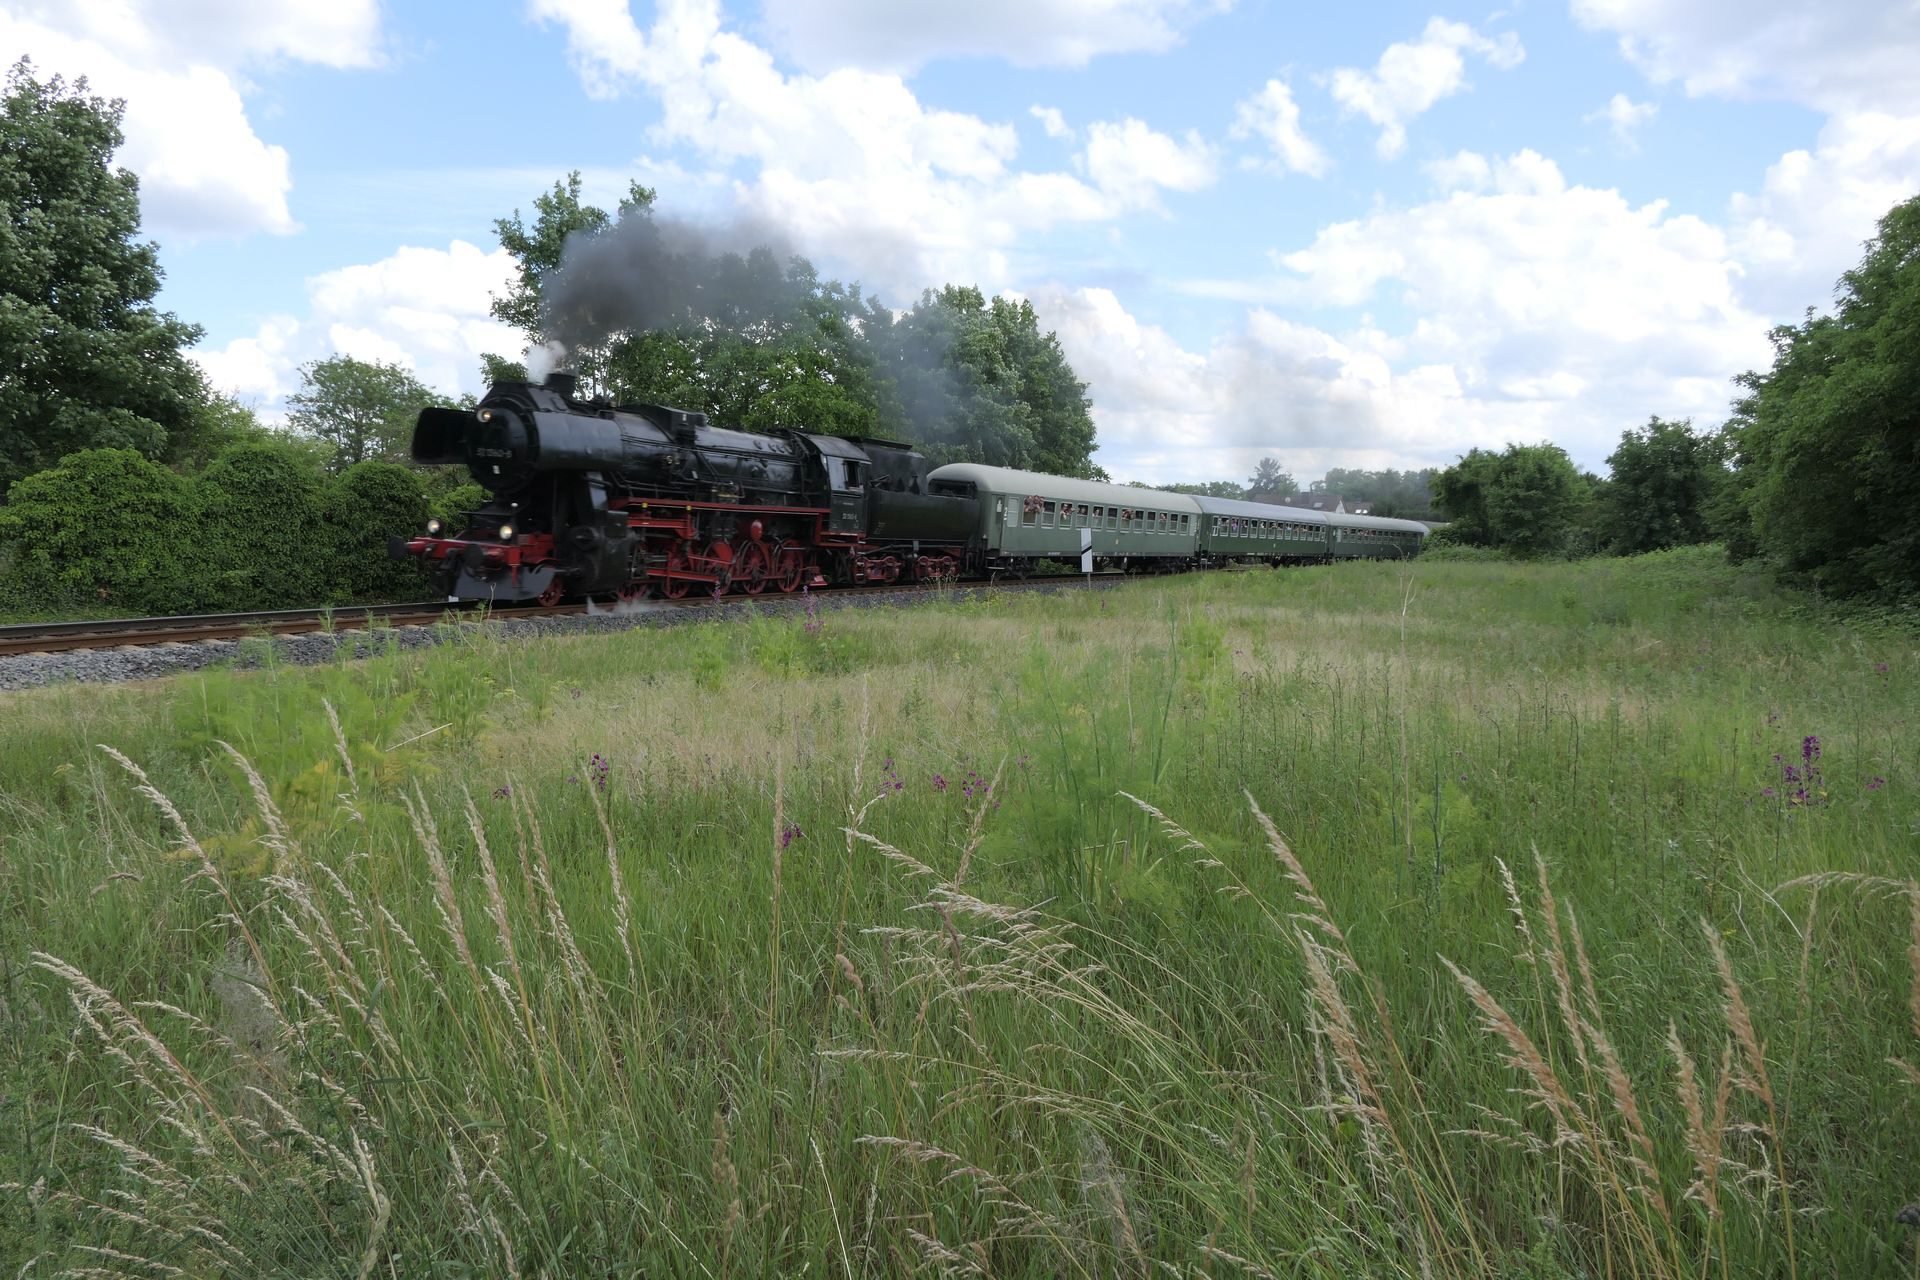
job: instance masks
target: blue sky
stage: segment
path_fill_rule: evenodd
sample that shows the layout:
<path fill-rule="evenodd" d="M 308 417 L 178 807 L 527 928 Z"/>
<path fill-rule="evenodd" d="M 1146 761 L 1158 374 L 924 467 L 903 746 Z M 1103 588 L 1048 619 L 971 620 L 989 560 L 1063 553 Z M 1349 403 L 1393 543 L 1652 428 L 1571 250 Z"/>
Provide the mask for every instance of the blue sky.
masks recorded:
<path fill-rule="evenodd" d="M 824 270 L 898 305 L 949 280 L 1029 297 L 1091 387 L 1103 464 L 1117 476 L 1165 482 L 1245 476 L 1266 453 L 1308 478 L 1330 466 L 1443 465 L 1469 447 L 1550 439 L 1598 469 L 1622 430 L 1654 414 L 1719 422 L 1736 373 L 1767 360 L 1766 329 L 1824 301 L 1885 208 L 1920 189 L 1920 2 L 1837 0 L 1818 7 L 1767 0 L 1533 0 L 1497 10 L 1429 2 L 1326 7 L 1238 0 L 483 0 L 459 4 L 348 0 L 0 0 L 0 44 L 127 100 L 126 147 L 168 275 L 163 303 L 208 331 L 197 353 L 215 382 L 272 416 L 298 382 L 298 364 L 336 352 L 400 361 L 447 391 L 478 389 L 478 353 L 518 349 L 485 308 L 509 268 L 491 224 L 573 168 L 609 204 L 633 177 L 658 188 L 661 208 L 691 217 L 771 219 Z"/>

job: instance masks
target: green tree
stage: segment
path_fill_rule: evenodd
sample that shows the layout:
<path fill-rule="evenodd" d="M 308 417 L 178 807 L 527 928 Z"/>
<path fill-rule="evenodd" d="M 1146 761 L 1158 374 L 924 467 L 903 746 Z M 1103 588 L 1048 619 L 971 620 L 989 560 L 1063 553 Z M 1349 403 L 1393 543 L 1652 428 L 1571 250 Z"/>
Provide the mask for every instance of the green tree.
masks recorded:
<path fill-rule="evenodd" d="M 302 388 L 289 398 L 288 426 L 325 444 L 330 451 L 329 469 L 336 472 L 370 459 L 404 456 L 411 429 L 421 409 L 440 398 L 399 365 L 338 355 L 301 366 Z"/>
<path fill-rule="evenodd" d="M 629 216 L 649 217 L 656 195 L 654 190 L 632 182 L 615 215 L 581 201 L 582 177 L 577 169 L 533 199 L 534 221 L 529 227 L 518 210 L 494 223 L 498 241 L 517 261 L 517 278 L 505 294 L 492 298 L 490 314 L 525 333 L 531 346 L 548 341 L 543 310 L 543 283 L 561 265 L 569 237 L 601 233 Z M 590 389 L 613 389 L 603 387 L 607 353 L 597 349 L 569 353 L 569 361 Z M 510 358 L 490 354 L 482 357 L 489 382 L 524 379 L 525 367 Z M 616 393 L 615 399 L 630 398 Z"/>
<path fill-rule="evenodd" d="M 995 297 L 990 300 L 976 287 L 951 285 L 925 292 L 916 307 L 889 325 L 873 314 L 864 330 L 914 440 L 944 460 L 968 460 L 1087 478 L 1093 473 L 1094 428 L 1085 386 L 1073 373 L 1054 333 L 1042 333 L 1031 303 Z"/>
<path fill-rule="evenodd" d="M 1558 554 L 1568 550 L 1569 536 L 1588 489 L 1567 454 L 1556 445 L 1512 445 L 1498 453 L 1476 448 L 1433 478 L 1433 495 L 1449 521 L 1449 541 L 1493 547 L 1521 557 Z"/>
<path fill-rule="evenodd" d="M 822 279 L 803 256 L 782 260 L 763 247 L 747 253 L 676 259 L 677 285 L 690 299 L 681 319 L 647 332 L 616 335 L 600 346 L 567 353 L 588 391 L 620 401 L 655 401 L 707 412 L 721 423 L 751 430 L 791 427 L 830 434 L 904 437 L 943 460 L 977 460 L 1091 477 L 1094 428 L 1085 392 L 1052 333 L 1043 333 L 1031 305 L 956 285 L 928 292 L 903 317 L 863 295 L 859 287 Z M 579 175 L 570 174 L 536 199 L 532 225 L 516 214 L 495 224 L 502 244 L 518 261 L 517 282 L 493 304 L 493 313 L 538 343 L 546 340 L 543 288 L 565 258 L 570 237 L 606 233 L 632 218 L 650 218 L 654 192 L 635 183 L 615 214 L 582 203 Z M 523 365 L 491 355 L 484 362 L 490 381 L 525 376 Z"/>
<path fill-rule="evenodd" d="M 1251 494 L 1289 495 L 1297 490 L 1297 482 L 1278 460 L 1270 456 L 1261 458 L 1247 483 L 1247 490 Z"/>
<path fill-rule="evenodd" d="M 137 180 L 129 171 L 110 167 L 121 140 L 122 103 L 88 95 L 86 81 L 38 80 L 24 59 L 11 68 L 0 104 L 0 371 L 0 489 L 77 451 L 96 448 L 131 449 L 150 459 L 166 459 L 203 425 L 204 385 L 196 367 L 181 353 L 202 331 L 152 306 L 161 278 L 154 244 L 138 242 L 140 219 Z"/>
<path fill-rule="evenodd" d="M 1632 554 L 1707 541 L 1711 535 L 1707 513 L 1725 473 L 1719 438 L 1692 430 L 1690 421 L 1670 422 L 1654 416 L 1645 427 L 1626 430 L 1608 462 L 1611 474 L 1597 502 L 1597 532 L 1606 547 L 1617 554 Z"/>
<path fill-rule="evenodd" d="M 1787 571 L 1839 592 L 1894 596 L 1920 590 L 1920 415 L 1920 196 L 1895 206 L 1882 220 L 1859 265 L 1841 277 L 1834 312 L 1772 331 L 1775 358 L 1768 373 L 1749 372 L 1738 379 L 1745 390 L 1729 427 L 1740 475 L 1737 486 L 1755 547 Z"/>
<path fill-rule="evenodd" d="M 14 482 L 0 511 L 0 541 L 11 553 L 14 605 L 56 610 L 79 607 L 130 615 L 180 612 L 186 574 L 194 572 L 191 546 L 199 528 L 199 513 L 189 482 L 131 449 L 100 449 L 71 453 L 55 466 Z"/>

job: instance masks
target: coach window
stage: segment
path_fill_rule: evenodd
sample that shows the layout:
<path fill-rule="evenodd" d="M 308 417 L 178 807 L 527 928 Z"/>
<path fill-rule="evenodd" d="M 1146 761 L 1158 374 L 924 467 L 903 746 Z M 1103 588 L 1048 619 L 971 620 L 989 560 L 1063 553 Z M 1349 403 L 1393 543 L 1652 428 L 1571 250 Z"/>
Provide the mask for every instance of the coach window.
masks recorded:
<path fill-rule="evenodd" d="M 1075 522 L 1076 527 L 1087 528 L 1089 521 L 1089 507 L 1085 504 L 1079 504 L 1076 509 Z"/>
<path fill-rule="evenodd" d="M 1054 523 L 1056 506 L 1054 502 L 1049 501 L 1042 504 L 1041 526 L 1050 528 Z"/>
<path fill-rule="evenodd" d="M 1036 526 L 1038 517 L 1039 504 L 1030 499 L 1024 504 L 1022 522 L 1023 526 L 1030 527 Z"/>

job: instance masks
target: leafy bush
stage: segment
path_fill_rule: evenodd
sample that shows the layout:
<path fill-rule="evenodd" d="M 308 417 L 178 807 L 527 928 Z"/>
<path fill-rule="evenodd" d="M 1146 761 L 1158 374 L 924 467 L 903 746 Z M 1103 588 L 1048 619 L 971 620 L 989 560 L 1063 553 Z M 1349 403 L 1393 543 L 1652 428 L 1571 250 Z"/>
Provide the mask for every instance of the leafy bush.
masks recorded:
<path fill-rule="evenodd" d="M 429 514 L 442 520 L 451 528 L 458 529 L 463 525 L 466 512 L 482 506 L 487 500 L 489 494 L 479 485 L 470 481 L 429 496 Z"/>
<path fill-rule="evenodd" d="M 427 518 L 427 500 L 414 473 L 401 466 L 381 461 L 365 461 L 349 467 L 328 485 L 323 497 L 323 517 L 330 536 L 332 567 L 327 596 L 334 601 L 366 601 L 416 598 L 426 587 L 417 561 L 391 559 L 386 546 L 390 536 L 410 537 L 418 533 Z"/>
<path fill-rule="evenodd" d="M 69 454 L 55 467 L 21 479 L 10 488 L 8 505 L 0 510 L 0 542 L 9 545 L 19 603 L 36 602 L 52 607 L 98 607 L 104 603 L 120 613 L 150 613 L 175 609 L 188 557 L 184 549 L 199 527 L 199 511 L 192 488 L 178 476 L 129 449 L 99 449 Z"/>
<path fill-rule="evenodd" d="M 1505 561 L 1512 558 L 1497 548 L 1469 545 L 1442 540 L 1444 535 L 1436 534 L 1430 537 L 1419 558 L 1425 561 L 1488 563 Z"/>
<path fill-rule="evenodd" d="M 194 482 L 201 519 L 197 561 L 190 575 L 200 607 L 238 611 L 309 606 L 327 596 L 333 565 L 332 543 L 321 517 L 321 485 L 309 462 L 294 450 L 276 443 L 247 443 L 224 450 Z"/>

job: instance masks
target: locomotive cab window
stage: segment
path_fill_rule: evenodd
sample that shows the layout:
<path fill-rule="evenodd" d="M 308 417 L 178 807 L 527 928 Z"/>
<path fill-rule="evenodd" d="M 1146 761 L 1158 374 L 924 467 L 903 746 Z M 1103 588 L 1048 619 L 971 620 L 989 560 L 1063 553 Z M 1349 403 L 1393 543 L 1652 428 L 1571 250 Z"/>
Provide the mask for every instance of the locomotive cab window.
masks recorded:
<path fill-rule="evenodd" d="M 855 460 L 844 460 L 844 487 L 848 489 L 856 489 L 861 487 L 860 463 Z"/>

